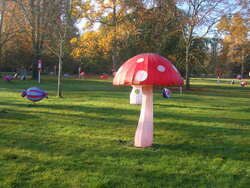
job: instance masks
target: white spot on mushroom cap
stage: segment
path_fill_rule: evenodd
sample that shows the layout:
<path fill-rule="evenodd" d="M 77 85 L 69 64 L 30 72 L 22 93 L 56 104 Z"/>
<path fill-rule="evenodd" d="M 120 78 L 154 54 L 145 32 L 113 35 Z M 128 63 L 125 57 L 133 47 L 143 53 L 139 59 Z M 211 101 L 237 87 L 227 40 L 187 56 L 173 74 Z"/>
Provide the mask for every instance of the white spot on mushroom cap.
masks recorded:
<path fill-rule="evenodd" d="M 144 62 L 144 58 L 140 58 L 136 60 L 137 63 L 141 63 Z"/>
<path fill-rule="evenodd" d="M 147 79 L 148 75 L 148 73 L 147 72 L 142 70 L 143 71 L 139 71 L 136 73 L 135 80 L 139 81 L 143 81 Z"/>
<path fill-rule="evenodd" d="M 165 68 L 163 65 L 158 65 L 157 68 L 158 71 L 161 72 L 165 72 L 166 69 Z"/>

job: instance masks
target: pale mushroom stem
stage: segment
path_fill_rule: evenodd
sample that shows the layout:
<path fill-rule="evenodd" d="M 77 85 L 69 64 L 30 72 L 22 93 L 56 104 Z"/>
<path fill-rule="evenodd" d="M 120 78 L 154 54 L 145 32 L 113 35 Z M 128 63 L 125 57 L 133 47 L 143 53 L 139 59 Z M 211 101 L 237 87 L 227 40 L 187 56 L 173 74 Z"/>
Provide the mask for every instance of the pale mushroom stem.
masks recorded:
<path fill-rule="evenodd" d="M 139 120 L 135 136 L 135 141 L 134 145 L 137 147 L 147 147 L 152 146 L 153 138 L 153 86 L 151 85 L 147 85 L 149 86 L 142 86 L 142 100 L 141 111 Z"/>

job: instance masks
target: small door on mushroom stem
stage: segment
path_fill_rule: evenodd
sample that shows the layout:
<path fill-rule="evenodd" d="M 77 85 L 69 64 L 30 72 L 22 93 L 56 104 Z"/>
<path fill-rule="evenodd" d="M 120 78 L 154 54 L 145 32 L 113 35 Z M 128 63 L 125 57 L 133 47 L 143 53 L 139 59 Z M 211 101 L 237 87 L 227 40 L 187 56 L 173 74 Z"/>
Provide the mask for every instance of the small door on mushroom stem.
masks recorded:
<path fill-rule="evenodd" d="M 169 89 L 165 88 L 163 88 L 162 93 L 163 97 L 166 98 L 170 98 L 171 96 L 171 91 Z"/>
<path fill-rule="evenodd" d="M 141 86 L 132 86 L 132 90 L 130 94 L 130 104 L 141 104 L 142 102 L 142 90 Z"/>

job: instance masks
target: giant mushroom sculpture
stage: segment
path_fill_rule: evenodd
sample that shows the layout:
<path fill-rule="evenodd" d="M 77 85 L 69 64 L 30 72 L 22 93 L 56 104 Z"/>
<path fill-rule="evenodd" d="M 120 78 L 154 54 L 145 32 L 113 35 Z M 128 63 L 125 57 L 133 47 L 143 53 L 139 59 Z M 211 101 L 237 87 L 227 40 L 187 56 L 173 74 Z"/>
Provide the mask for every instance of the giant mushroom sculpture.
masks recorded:
<path fill-rule="evenodd" d="M 128 60 L 120 67 L 115 76 L 112 84 L 117 86 L 122 85 L 130 86 L 133 85 L 142 85 L 142 100 L 141 111 L 139 120 L 135 136 L 135 140 L 134 145 L 137 147 L 147 147 L 152 146 L 153 138 L 153 85 L 174 85 L 179 86 L 183 85 L 183 80 L 180 74 L 174 65 L 170 61 L 163 57 L 157 54 L 151 53 L 143 53 L 145 54 L 140 54 Z"/>

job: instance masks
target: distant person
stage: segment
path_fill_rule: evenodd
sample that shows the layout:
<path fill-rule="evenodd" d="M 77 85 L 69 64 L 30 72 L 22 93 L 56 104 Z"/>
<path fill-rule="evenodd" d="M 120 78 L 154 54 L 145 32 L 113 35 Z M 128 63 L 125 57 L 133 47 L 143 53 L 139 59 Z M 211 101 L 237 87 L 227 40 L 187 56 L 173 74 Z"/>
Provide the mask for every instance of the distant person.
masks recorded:
<path fill-rule="evenodd" d="M 82 68 L 80 67 L 78 67 L 78 76 L 80 80 L 81 78 L 82 74 L 81 76 L 82 70 Z"/>
<path fill-rule="evenodd" d="M 26 80 L 27 78 L 27 71 L 25 67 L 23 66 L 20 71 L 20 79 L 22 80 Z"/>
<path fill-rule="evenodd" d="M 217 79 L 217 83 L 220 83 L 220 76 L 218 76 Z"/>

